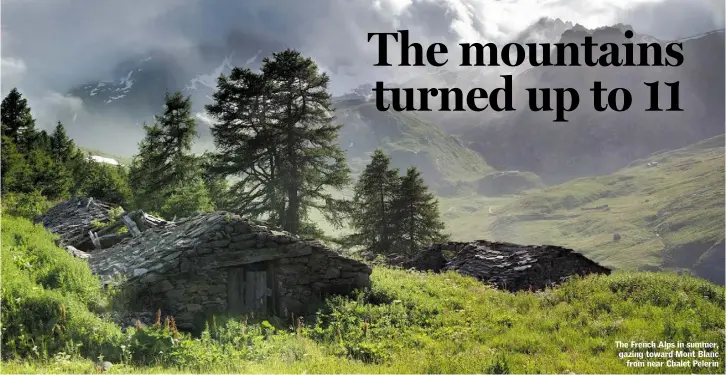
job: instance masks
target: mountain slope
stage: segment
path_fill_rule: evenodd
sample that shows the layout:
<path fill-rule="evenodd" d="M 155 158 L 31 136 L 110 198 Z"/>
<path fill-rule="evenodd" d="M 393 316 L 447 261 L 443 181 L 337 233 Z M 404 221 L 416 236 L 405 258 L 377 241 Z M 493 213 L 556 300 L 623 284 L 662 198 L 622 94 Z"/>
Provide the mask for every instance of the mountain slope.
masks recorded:
<path fill-rule="evenodd" d="M 456 138 L 441 131 L 437 126 L 422 120 L 413 114 L 390 112 L 380 112 L 375 108 L 375 104 L 367 101 L 359 96 L 354 95 L 334 100 L 336 121 L 343 125 L 339 139 L 339 143 L 348 154 L 348 160 L 355 175 L 369 162 L 370 154 L 377 148 L 381 148 L 391 156 L 393 165 L 403 172 L 410 166 L 415 166 L 420 169 L 426 181 L 441 194 L 452 194 L 461 186 L 460 182 L 469 181 L 479 178 L 493 171 L 477 153 L 468 148 Z M 99 113 L 115 119 L 113 111 L 128 111 L 127 106 L 132 106 L 140 118 L 152 119 L 154 114 L 148 104 L 143 106 L 135 106 L 134 102 L 151 100 L 150 95 L 160 95 L 163 101 L 163 91 L 153 83 L 141 81 L 145 83 L 135 83 L 133 89 L 123 86 L 123 92 L 134 93 L 131 98 L 103 99 L 115 92 L 122 83 L 118 81 L 116 86 L 100 83 L 100 88 L 88 86 L 96 101 L 88 102 L 93 105 L 102 106 Z M 203 112 L 197 112 L 200 136 L 195 143 L 195 151 L 201 151 L 214 147 L 207 123 L 203 121 Z M 196 102 L 195 108 L 210 102 L 208 98 Z M 108 150 L 97 142 L 93 142 L 93 148 Z M 135 153 L 135 142 L 127 142 L 134 145 L 131 153 Z M 212 92 L 212 88 L 205 85 L 205 90 Z"/>
<path fill-rule="evenodd" d="M 670 270 L 685 269 L 720 284 L 724 284 L 724 136 L 720 135 L 681 149 L 655 154 L 646 159 L 635 161 L 628 167 L 606 176 L 581 178 L 542 190 L 530 192 L 519 197 L 499 198 L 462 198 L 442 201 L 442 209 L 447 226 L 457 239 L 487 238 L 527 244 L 553 244 L 574 248 L 601 264 L 619 269 L 657 269 Z M 621 236 L 620 241 L 614 241 L 615 232 Z"/>
<path fill-rule="evenodd" d="M 473 66 L 460 66 L 459 54 L 450 54 L 450 62 L 445 66 L 434 70 L 428 69 L 425 74 L 417 75 L 401 83 L 391 83 L 390 87 L 413 88 L 459 88 L 466 92 L 473 88 L 483 88 L 488 92 L 503 85 L 501 75 L 511 75 L 516 76 L 530 68 L 528 61 L 517 67 L 511 67 L 506 65 L 481 67 Z M 458 112 L 454 111 L 444 112 L 434 111 L 417 113 L 421 118 L 436 124 L 446 132 L 454 133 L 480 126 L 484 123 L 501 118 L 505 114 L 489 110 L 484 112 L 464 111 Z M 545 17 L 540 19 L 514 37 L 510 42 L 524 45 L 528 43 L 554 43 L 558 41 L 564 32 L 573 27 L 573 23 Z M 413 102 L 418 105 L 419 101 L 416 97 Z"/>
<path fill-rule="evenodd" d="M 361 99 L 348 99 L 335 102 L 336 110 L 336 120 L 343 125 L 339 140 L 346 151 L 355 173 L 359 171 L 369 162 L 370 154 L 377 148 L 381 148 L 391 156 L 393 166 L 399 168 L 402 173 L 410 166 L 415 166 L 422 172 L 427 183 L 437 190 L 440 194 L 451 194 L 464 182 L 480 178 L 493 171 L 481 156 L 469 149 L 458 139 L 445 133 L 435 125 L 425 121 L 412 114 L 391 111 L 381 112 L 375 107 L 375 103 Z"/>
<path fill-rule="evenodd" d="M 490 165 L 499 170 L 514 169 L 534 172 L 550 184 L 562 182 L 577 177 L 608 174 L 620 169 L 632 161 L 658 151 L 678 148 L 724 132 L 724 32 L 719 31 L 683 41 L 684 63 L 678 67 L 653 66 L 639 67 L 540 67 L 530 69 L 514 78 L 514 106 L 518 110 L 462 132 L 462 138 L 470 141 L 469 146 L 483 155 Z M 567 114 L 567 122 L 554 122 L 554 112 L 532 112 L 528 107 L 525 88 L 541 88 L 568 87 L 577 89 L 580 94 L 580 104 L 577 110 Z M 633 103 L 629 110 L 622 112 L 610 110 L 599 112 L 594 109 L 590 89 L 595 81 L 600 81 L 607 89 L 626 88 L 632 93 Z M 562 41 L 580 43 L 590 34 L 596 43 L 624 43 L 623 32 L 628 27 L 620 26 L 590 31 L 578 26 L 563 34 Z M 669 107 L 669 90 L 663 86 L 663 82 L 680 82 L 679 92 L 681 112 L 646 112 L 650 90 L 643 83 L 661 81 L 660 108 Z M 634 41 L 655 41 L 647 36 L 635 34 Z"/>

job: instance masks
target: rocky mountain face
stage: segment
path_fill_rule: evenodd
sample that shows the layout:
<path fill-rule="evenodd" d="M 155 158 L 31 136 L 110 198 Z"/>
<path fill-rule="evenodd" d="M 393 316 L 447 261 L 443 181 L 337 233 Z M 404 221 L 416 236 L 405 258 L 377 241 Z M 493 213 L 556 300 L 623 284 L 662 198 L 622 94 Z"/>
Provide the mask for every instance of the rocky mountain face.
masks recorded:
<path fill-rule="evenodd" d="M 675 149 L 724 132 L 724 32 L 719 31 L 683 40 L 684 63 L 677 67 L 655 66 L 629 67 L 540 67 L 529 69 L 514 78 L 514 107 L 518 110 L 462 131 L 462 138 L 470 141 L 469 147 L 481 153 L 490 165 L 497 169 L 510 169 L 530 171 L 540 175 L 547 183 L 556 183 L 583 176 L 607 174 L 625 166 L 630 162 L 661 150 Z M 575 88 L 580 94 L 580 104 L 577 110 L 567 114 L 567 122 L 554 122 L 555 112 L 532 112 L 527 106 L 526 88 L 555 88 Z M 624 88 L 632 92 L 633 104 L 629 110 L 621 112 L 609 110 L 600 113 L 594 109 L 591 88 L 594 81 L 600 81 L 606 89 Z M 582 43 L 585 36 L 590 35 L 596 43 L 612 42 L 622 44 L 624 25 L 591 31 L 578 26 L 563 34 L 562 41 Z M 679 81 L 680 112 L 648 112 L 649 88 L 643 83 L 661 81 L 659 93 L 660 108 L 667 108 L 670 104 L 670 91 L 663 83 Z M 636 34 L 632 42 L 668 44 L 650 37 Z"/>

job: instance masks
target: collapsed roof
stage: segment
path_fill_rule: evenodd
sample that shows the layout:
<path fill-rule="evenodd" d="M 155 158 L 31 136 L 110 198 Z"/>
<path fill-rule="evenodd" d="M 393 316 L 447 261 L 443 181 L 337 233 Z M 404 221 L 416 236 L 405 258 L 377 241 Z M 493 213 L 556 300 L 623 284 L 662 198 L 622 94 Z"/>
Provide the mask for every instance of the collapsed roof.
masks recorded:
<path fill-rule="evenodd" d="M 450 242 L 428 246 L 412 259 L 395 264 L 405 267 L 425 271 L 439 272 L 452 270 L 477 279 L 500 289 L 515 292 L 521 290 L 539 290 L 562 282 L 575 275 L 585 276 L 591 274 L 610 274 L 611 270 L 568 248 L 548 245 L 519 245 L 510 243 L 480 240 L 471 242 Z M 453 254 L 452 258 L 447 258 L 446 253 Z"/>

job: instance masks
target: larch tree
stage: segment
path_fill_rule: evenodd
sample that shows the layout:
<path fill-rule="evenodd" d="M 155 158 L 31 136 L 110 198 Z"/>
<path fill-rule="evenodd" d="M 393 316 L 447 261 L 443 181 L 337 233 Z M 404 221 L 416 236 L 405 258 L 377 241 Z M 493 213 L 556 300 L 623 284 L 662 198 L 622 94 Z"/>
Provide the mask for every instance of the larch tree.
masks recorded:
<path fill-rule="evenodd" d="M 3 135 L 0 150 L 1 155 L 0 160 L 0 183 L 2 194 L 7 194 L 13 192 L 28 192 L 32 187 L 31 181 L 32 175 L 32 170 L 26 161 L 25 155 L 18 151 L 16 145 L 11 137 Z"/>
<path fill-rule="evenodd" d="M 414 167 L 410 167 L 405 175 L 400 178 L 400 184 L 392 205 L 393 211 L 391 218 L 395 224 L 395 248 L 400 252 L 412 255 L 419 249 L 427 244 L 445 241 L 448 236 L 443 233 L 445 226 L 439 215 L 438 202 L 425 184 L 419 171 Z"/>
<path fill-rule="evenodd" d="M 20 152 L 28 153 L 35 136 L 35 121 L 31 113 L 31 109 L 28 105 L 27 101 L 17 89 L 13 88 L 3 100 L 0 106 L 0 121 L 2 128 L 2 135 L 10 137 Z"/>
<path fill-rule="evenodd" d="M 177 216 L 187 216 L 198 212 L 209 211 L 213 209 L 207 192 L 201 177 L 201 172 L 197 158 L 191 152 L 193 141 L 197 134 L 196 123 L 191 113 L 191 98 L 183 96 L 179 91 L 172 94 L 167 93 L 165 99 L 165 111 L 160 115 L 155 116 L 155 123 L 151 126 L 144 126 L 146 135 L 139 145 L 139 152 L 134 158 L 129 175 L 133 187 L 137 205 L 147 210 L 159 213 L 166 217 Z"/>
<path fill-rule="evenodd" d="M 214 103 L 206 106 L 206 110 L 217 122 L 210 127 L 218 153 L 209 155 L 209 173 L 231 178 L 234 182 L 230 187 L 230 194 L 236 197 L 229 208 L 236 213 L 255 218 L 264 218 L 272 222 L 278 223 L 284 214 L 285 202 L 280 191 L 281 184 L 279 178 L 279 141 L 280 135 L 269 121 L 268 115 L 271 110 L 269 95 L 269 86 L 262 75 L 254 72 L 249 69 L 233 68 L 229 76 L 222 75 L 218 78 L 217 91 L 213 94 Z"/>
<path fill-rule="evenodd" d="M 329 77 L 320 71 L 314 61 L 293 50 L 288 49 L 264 60 L 262 68 L 263 76 L 270 86 L 269 97 L 273 109 L 269 115 L 279 137 L 280 153 L 280 179 L 286 202 L 285 213 L 281 220 L 281 227 L 292 233 L 298 233 L 301 226 L 301 222 L 306 219 L 310 209 L 318 209 L 330 223 L 338 226 L 342 225 L 345 204 L 339 199 L 334 198 L 329 189 L 341 189 L 349 183 L 350 171 L 345 160 L 345 154 L 338 144 L 337 139 L 342 125 L 335 125 L 331 97 L 328 91 Z"/>
<path fill-rule="evenodd" d="M 378 148 L 373 154 L 370 161 L 361 174 L 354 188 L 354 195 L 351 206 L 350 223 L 354 232 L 349 238 L 349 242 L 359 245 L 376 254 L 387 254 L 391 252 L 392 248 L 395 224 L 392 220 L 392 206 L 394 197 L 398 190 L 399 186 L 398 170 L 390 167 L 390 158 Z"/>
<path fill-rule="evenodd" d="M 61 122 L 59 121 L 50 137 L 50 151 L 55 162 L 61 164 L 65 165 L 72 159 L 75 149 L 74 143 L 67 135 L 65 128 Z"/>
<path fill-rule="evenodd" d="M 238 180 L 231 189 L 239 203 L 239 213 L 264 218 L 292 233 L 298 234 L 310 226 L 303 223 L 311 209 L 317 209 L 334 225 L 342 224 L 344 204 L 329 191 L 343 187 L 349 182 L 349 173 L 344 154 L 337 143 L 340 126 L 334 124 L 333 110 L 328 89 L 329 79 L 312 60 L 293 50 L 288 50 L 264 59 L 261 74 L 247 69 L 234 68 L 229 77 L 220 76 L 214 104 L 207 106 L 207 111 L 218 121 L 211 129 L 219 152 L 216 156 L 218 172 L 226 176 L 235 176 Z"/>

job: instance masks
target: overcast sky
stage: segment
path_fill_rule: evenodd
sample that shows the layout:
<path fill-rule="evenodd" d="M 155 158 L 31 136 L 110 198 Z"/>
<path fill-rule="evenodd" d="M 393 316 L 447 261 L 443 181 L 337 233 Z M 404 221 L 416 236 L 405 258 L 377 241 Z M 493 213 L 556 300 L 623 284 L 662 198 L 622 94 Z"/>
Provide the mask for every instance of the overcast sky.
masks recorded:
<path fill-rule="evenodd" d="M 287 45 L 294 46 L 313 58 L 333 76 L 333 88 L 337 91 L 387 78 L 385 72 L 372 66 L 376 61 L 375 45 L 366 41 L 367 32 L 389 32 L 399 28 L 408 28 L 415 40 L 454 43 L 464 41 L 505 42 L 541 17 L 556 17 L 592 28 L 620 22 L 633 25 L 636 31 L 649 34 L 662 39 L 671 39 L 723 28 L 724 2 L 717 0 L 357 0 L 33 0 L 2 0 L 1 18 L 2 66 L 2 95 L 17 85 L 30 99 L 37 116 L 52 116 L 44 107 L 52 105 L 81 106 L 80 102 L 62 95 L 71 87 L 90 80 L 107 78 L 117 62 L 133 53 L 141 53 L 149 49 L 192 46 L 206 40 L 222 39 L 232 29 L 251 31 Z"/>

